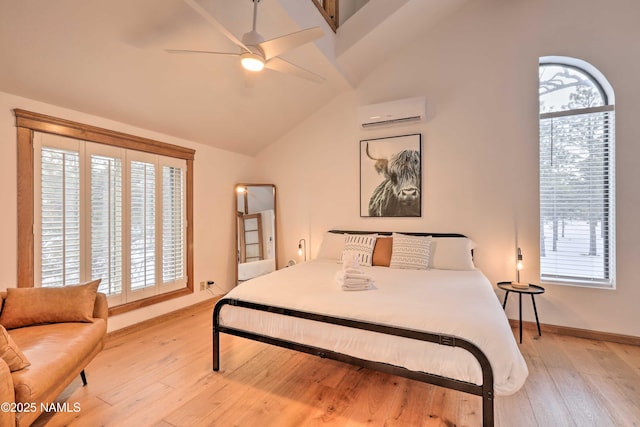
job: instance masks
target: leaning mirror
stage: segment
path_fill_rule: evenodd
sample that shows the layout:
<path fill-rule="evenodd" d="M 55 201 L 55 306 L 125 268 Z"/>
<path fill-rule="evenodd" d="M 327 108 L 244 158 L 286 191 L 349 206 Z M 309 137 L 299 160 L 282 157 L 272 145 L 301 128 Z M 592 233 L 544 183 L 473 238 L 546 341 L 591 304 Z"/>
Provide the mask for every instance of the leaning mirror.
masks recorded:
<path fill-rule="evenodd" d="M 276 192 L 275 185 L 269 184 L 236 184 L 236 214 L 237 218 L 236 225 L 237 247 L 237 284 L 241 282 L 275 271 L 277 266 L 276 235 Z"/>

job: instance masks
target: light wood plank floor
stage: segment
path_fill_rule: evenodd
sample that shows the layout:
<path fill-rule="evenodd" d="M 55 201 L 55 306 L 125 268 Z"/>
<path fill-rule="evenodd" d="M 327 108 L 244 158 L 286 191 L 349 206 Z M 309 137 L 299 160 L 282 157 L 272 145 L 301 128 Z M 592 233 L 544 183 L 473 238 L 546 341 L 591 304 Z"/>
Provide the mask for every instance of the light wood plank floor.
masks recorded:
<path fill-rule="evenodd" d="M 221 372 L 211 371 L 211 308 L 203 306 L 175 318 L 109 341 L 107 347 L 87 368 L 88 386 L 82 388 L 80 378 L 66 389 L 59 399 L 69 405 L 79 404 L 80 412 L 45 413 L 35 422 L 36 426 L 277 426 L 447 426 L 478 426 L 481 422 L 480 398 L 474 396 L 222 334 Z M 546 333 L 539 339 L 534 331 L 526 330 L 521 348 L 530 369 L 530 375 L 524 387 L 516 395 L 496 398 L 496 425 L 501 426 L 640 426 L 640 347 L 588 340 Z"/>

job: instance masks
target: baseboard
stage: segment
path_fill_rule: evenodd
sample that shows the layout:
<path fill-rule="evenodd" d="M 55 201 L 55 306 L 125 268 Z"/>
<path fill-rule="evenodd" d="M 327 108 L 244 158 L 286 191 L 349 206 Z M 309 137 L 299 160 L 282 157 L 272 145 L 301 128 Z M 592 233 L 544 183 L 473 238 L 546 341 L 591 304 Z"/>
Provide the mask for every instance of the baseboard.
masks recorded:
<path fill-rule="evenodd" d="M 588 339 L 640 346 L 640 337 L 596 331 L 541 323 L 540 326 L 542 332 L 546 332 Z M 174 318 L 187 315 L 191 312 L 199 311 L 207 307 L 213 308 L 214 304 L 222 297 L 219 296 L 197 303 L 129 326 L 107 333 L 107 346 L 111 340 L 136 332 L 154 324 L 170 320 Z M 522 321 L 523 329 L 538 331 L 535 322 L 527 321 Z M 515 328 L 519 328 L 519 323 L 517 319 L 509 319 L 510 325 Z"/>
<path fill-rule="evenodd" d="M 561 326 L 540 323 L 541 332 L 546 332 L 576 337 L 631 345 L 640 346 L 640 337 L 618 334 L 597 331 Z M 536 322 L 522 321 L 523 329 L 532 330 L 537 330 Z M 510 325 L 515 328 L 519 328 L 519 322 L 515 319 L 509 319 Z"/>
<path fill-rule="evenodd" d="M 208 307 L 212 308 L 221 296 L 216 296 L 216 297 L 202 301 L 192 305 L 151 318 L 129 326 L 107 333 L 107 337 L 106 346 L 108 346 L 110 341 L 123 336 L 139 331 L 159 322 L 163 322 L 171 320 L 177 317 L 185 316 L 190 314 L 190 312 L 196 312 Z"/>

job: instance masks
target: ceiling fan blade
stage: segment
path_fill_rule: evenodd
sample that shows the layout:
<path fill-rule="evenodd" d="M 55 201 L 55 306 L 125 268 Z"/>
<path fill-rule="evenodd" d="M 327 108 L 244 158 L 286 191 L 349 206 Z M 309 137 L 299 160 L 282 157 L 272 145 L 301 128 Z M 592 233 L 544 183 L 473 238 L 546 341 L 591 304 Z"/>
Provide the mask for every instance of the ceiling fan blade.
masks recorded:
<path fill-rule="evenodd" d="M 240 56 L 240 53 L 220 52 L 208 51 L 194 50 L 172 49 L 165 49 L 165 52 L 173 54 L 204 54 L 221 55 Z"/>
<path fill-rule="evenodd" d="M 231 33 L 207 11 L 199 5 L 196 1 L 192 0 L 183 0 L 184 2 L 200 15 L 226 37 L 235 44 L 239 46 L 246 51 L 250 51 L 245 44 Z"/>
<path fill-rule="evenodd" d="M 302 78 L 308 80 L 318 83 L 322 83 L 325 79 L 321 76 L 296 65 L 289 62 L 283 59 L 278 57 L 274 57 L 265 63 L 265 68 L 281 72 L 286 73 L 292 74 Z"/>
<path fill-rule="evenodd" d="M 276 38 L 259 43 L 258 46 L 261 48 L 265 55 L 265 59 L 268 60 L 277 56 L 285 52 L 315 40 L 324 36 L 323 30 L 319 27 L 313 27 Z"/>

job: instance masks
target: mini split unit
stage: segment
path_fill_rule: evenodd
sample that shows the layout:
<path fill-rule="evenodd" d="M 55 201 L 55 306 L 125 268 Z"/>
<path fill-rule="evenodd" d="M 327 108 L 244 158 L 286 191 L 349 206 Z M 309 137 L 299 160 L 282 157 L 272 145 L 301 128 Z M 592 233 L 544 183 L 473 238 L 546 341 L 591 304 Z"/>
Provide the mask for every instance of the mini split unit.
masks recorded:
<path fill-rule="evenodd" d="M 362 106 L 358 108 L 358 119 L 360 124 L 363 128 L 367 128 L 387 125 L 421 121 L 426 121 L 426 96 L 415 97 L 386 102 Z"/>

